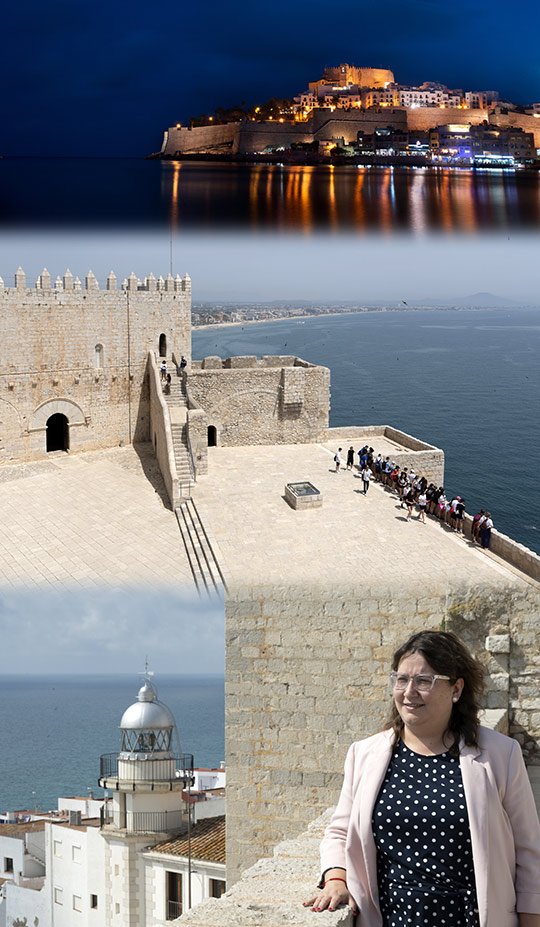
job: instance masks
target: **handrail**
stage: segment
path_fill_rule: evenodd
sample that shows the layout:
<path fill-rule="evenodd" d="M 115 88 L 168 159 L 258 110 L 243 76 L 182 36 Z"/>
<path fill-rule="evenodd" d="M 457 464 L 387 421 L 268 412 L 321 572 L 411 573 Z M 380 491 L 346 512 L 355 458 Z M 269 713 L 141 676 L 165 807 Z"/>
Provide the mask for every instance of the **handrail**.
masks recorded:
<path fill-rule="evenodd" d="M 136 782 L 141 784 L 186 780 L 192 781 L 193 777 L 194 762 L 192 754 L 175 755 L 170 753 L 163 757 L 155 754 L 138 752 L 121 756 L 116 753 L 103 754 L 100 758 L 100 779 L 110 778 Z M 151 769 L 151 775 L 147 778 L 130 778 L 126 773 L 125 765 L 134 762 L 140 762 L 158 764 L 165 763 L 174 762 L 174 775 L 156 773 Z M 119 763 L 124 763 L 123 774 L 119 775 L 118 769 Z"/>
<path fill-rule="evenodd" d="M 110 808 L 101 814 L 100 822 L 101 826 L 113 825 L 119 829 L 142 833 L 165 833 L 182 830 L 187 824 L 184 812 L 180 810 L 156 812 L 133 812 L 114 808 Z"/>
<path fill-rule="evenodd" d="M 187 418 L 186 437 L 186 442 L 190 460 L 193 479 L 196 483 L 197 479 L 197 473 L 190 436 L 189 427 L 189 403 L 190 401 L 187 380 L 184 375 L 183 382 L 188 412 Z"/>

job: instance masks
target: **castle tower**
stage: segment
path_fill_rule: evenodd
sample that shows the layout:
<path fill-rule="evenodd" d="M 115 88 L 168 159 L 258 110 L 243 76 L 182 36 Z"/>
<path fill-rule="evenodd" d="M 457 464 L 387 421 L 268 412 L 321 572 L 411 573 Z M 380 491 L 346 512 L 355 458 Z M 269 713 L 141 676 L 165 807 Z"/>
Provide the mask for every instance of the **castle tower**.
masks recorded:
<path fill-rule="evenodd" d="M 106 887 L 106 923 L 116 927 L 144 927 L 144 871 L 140 851 L 167 838 L 171 834 L 187 830 L 189 817 L 182 798 L 182 790 L 193 783 L 193 755 L 182 755 L 174 718 L 166 705 L 159 700 L 156 688 L 147 670 L 136 700 L 124 713 L 120 722 L 121 736 L 120 753 L 101 755 L 99 785 L 113 793 L 108 808 L 103 815 L 101 832 L 106 844 L 105 859 Z"/>

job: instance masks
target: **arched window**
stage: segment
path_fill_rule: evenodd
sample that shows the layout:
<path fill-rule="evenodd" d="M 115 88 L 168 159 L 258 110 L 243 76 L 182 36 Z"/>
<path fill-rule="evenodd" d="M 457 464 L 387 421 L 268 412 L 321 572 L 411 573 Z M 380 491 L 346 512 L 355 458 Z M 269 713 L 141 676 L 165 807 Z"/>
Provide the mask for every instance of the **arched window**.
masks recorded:
<path fill-rule="evenodd" d="M 103 344 L 96 344 L 95 349 L 95 369 L 99 369 L 103 368 Z"/>
<path fill-rule="evenodd" d="M 162 333 L 159 338 L 159 356 L 165 358 L 166 358 L 167 354 L 167 341 L 166 334 Z"/>
<path fill-rule="evenodd" d="M 209 424 L 207 432 L 208 437 L 207 442 L 209 447 L 213 447 L 217 446 L 217 430 L 215 426 Z"/>

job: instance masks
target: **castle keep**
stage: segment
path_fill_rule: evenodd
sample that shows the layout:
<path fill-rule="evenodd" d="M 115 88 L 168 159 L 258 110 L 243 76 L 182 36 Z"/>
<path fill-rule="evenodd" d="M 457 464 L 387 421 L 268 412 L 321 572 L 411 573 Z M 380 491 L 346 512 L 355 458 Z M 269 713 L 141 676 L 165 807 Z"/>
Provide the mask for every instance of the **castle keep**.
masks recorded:
<path fill-rule="evenodd" d="M 89 271 L 83 284 L 68 271 L 54 282 L 47 271 L 43 271 L 33 288 L 28 287 L 24 271 L 18 268 L 13 289 L 0 284 L 0 302 L 3 324 L 0 352 L 0 463 L 38 459 L 54 449 L 74 452 L 149 440 L 148 352 L 166 355 L 171 346 L 190 360 L 191 283 L 188 276 L 156 280 L 152 273 L 141 283 L 133 273 L 120 288 L 112 272 L 101 290 L 93 273 Z"/>
<path fill-rule="evenodd" d="M 74 452 L 152 441 L 174 504 L 179 489 L 174 457 L 186 480 L 206 470 L 207 444 L 294 443 L 318 440 L 328 426 L 329 372 L 291 356 L 276 357 L 210 358 L 191 364 L 191 282 L 188 275 L 156 279 L 152 273 L 142 281 L 133 274 L 119 286 L 114 273 L 109 274 L 103 290 L 90 270 L 83 284 L 68 271 L 53 282 L 45 269 L 31 289 L 22 268 L 18 268 L 13 289 L 0 282 L 0 303 L 4 323 L 0 354 L 0 463 L 36 460 L 56 450 Z M 157 367 L 164 360 L 173 378 L 166 397 L 162 394 Z M 182 356 L 186 362 L 185 370 L 179 367 Z"/>

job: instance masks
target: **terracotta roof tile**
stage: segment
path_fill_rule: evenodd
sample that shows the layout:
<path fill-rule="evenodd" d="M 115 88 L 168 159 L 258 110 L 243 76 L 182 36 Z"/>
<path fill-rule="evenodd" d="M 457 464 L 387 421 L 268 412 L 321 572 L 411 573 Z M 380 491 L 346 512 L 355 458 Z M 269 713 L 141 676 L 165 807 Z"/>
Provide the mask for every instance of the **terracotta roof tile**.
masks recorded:
<path fill-rule="evenodd" d="M 204 819 L 192 827 L 191 834 L 191 854 L 192 858 L 216 862 L 225 863 L 226 859 L 225 842 L 225 815 Z M 154 851 L 178 856 L 187 857 L 188 853 L 188 843 L 187 834 L 183 833 L 180 837 L 158 844 L 151 848 Z"/>

